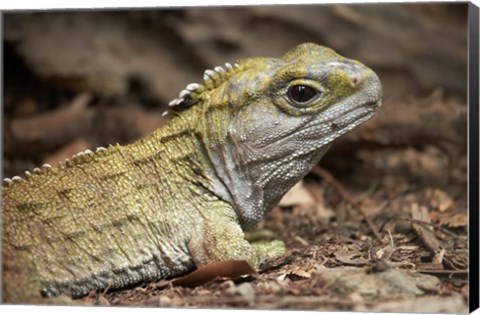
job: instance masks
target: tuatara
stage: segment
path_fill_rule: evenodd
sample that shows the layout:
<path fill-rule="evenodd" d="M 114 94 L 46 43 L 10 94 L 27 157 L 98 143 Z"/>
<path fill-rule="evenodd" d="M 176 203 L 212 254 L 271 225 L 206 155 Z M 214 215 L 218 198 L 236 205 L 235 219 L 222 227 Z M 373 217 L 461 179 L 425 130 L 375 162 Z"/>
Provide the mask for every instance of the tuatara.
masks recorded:
<path fill-rule="evenodd" d="M 44 166 L 18 177 L 3 180 L 3 301 L 10 303 L 43 303 L 44 298 L 62 295 L 78 298 L 94 290 L 115 289 L 183 274 L 196 267 L 228 259 L 244 260 L 256 268 L 266 256 L 282 253 L 285 247 L 281 241 L 251 244 L 244 239 L 244 231 L 252 229 L 292 186 L 300 180 L 321 158 L 335 139 L 372 117 L 381 106 L 381 83 L 375 73 L 360 62 L 344 58 L 329 48 L 306 42 L 294 48 L 280 58 L 253 58 L 205 71 L 202 84 L 189 84 L 170 104 L 169 119 L 166 124 L 149 135 L 129 145 L 115 145 L 81 153 L 55 167 Z"/>

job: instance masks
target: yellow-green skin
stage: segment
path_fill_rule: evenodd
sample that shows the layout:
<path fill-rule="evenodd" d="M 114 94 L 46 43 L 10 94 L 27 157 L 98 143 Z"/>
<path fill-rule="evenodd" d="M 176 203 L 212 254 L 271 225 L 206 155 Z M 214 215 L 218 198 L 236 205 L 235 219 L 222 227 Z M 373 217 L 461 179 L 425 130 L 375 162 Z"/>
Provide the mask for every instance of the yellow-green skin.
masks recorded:
<path fill-rule="evenodd" d="M 126 146 L 115 145 L 103 150 L 78 156 L 55 167 L 43 169 L 3 186 L 3 303 L 43 303 L 45 298 L 63 294 L 79 298 L 94 290 L 115 289 L 183 274 L 194 268 L 216 261 L 231 259 L 245 260 L 255 267 L 267 256 L 281 253 L 285 250 L 282 242 L 251 244 L 244 239 L 244 230 L 253 228 L 284 194 L 316 164 L 334 139 L 373 116 L 380 105 L 381 85 L 375 73 L 359 62 L 343 58 L 328 48 L 312 44 L 301 44 L 279 59 L 256 58 L 240 61 L 238 65 L 205 79 L 202 85 L 185 97 L 180 105 L 173 108 L 172 117 L 165 125 L 146 137 Z M 320 92 L 312 101 L 297 104 L 289 97 L 288 90 L 293 85 L 307 85 Z"/>

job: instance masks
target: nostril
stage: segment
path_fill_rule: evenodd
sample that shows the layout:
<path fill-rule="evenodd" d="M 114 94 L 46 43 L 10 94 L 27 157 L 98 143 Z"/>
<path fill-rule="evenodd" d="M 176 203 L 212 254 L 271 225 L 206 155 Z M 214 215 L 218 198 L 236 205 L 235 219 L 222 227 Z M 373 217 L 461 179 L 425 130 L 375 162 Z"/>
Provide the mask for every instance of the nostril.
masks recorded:
<path fill-rule="evenodd" d="M 350 75 L 350 83 L 352 86 L 353 87 L 357 87 L 361 82 L 361 81 L 360 77 L 359 77 L 355 75 Z"/>

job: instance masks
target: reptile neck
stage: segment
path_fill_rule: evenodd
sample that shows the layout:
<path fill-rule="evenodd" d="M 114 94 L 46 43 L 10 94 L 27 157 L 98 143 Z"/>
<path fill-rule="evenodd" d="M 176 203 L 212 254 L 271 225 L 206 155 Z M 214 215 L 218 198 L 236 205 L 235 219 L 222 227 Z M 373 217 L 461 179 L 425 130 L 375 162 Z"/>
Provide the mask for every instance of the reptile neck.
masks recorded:
<path fill-rule="evenodd" d="M 221 193 L 217 192 L 219 185 L 207 154 L 196 123 L 196 108 L 179 115 L 174 115 L 163 127 L 158 129 L 146 137 L 132 144 L 125 147 L 125 151 L 131 158 L 132 163 L 136 165 L 145 165 L 144 169 L 153 173 L 158 183 L 169 183 L 168 187 L 164 187 L 161 189 L 170 190 L 170 194 L 182 199 L 191 204 L 200 202 L 199 198 L 210 199 L 214 197 L 221 197 Z M 166 197 L 170 195 L 165 192 Z"/>

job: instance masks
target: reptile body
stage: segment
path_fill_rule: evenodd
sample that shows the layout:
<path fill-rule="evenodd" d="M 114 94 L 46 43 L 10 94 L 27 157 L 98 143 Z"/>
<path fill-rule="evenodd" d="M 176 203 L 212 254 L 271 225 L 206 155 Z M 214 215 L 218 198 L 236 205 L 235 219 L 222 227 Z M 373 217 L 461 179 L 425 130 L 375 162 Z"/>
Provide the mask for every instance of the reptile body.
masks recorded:
<path fill-rule="evenodd" d="M 115 145 L 81 153 L 55 167 L 43 166 L 21 178 L 6 179 L 3 188 L 3 301 L 10 303 L 42 303 L 45 297 L 53 297 L 65 294 L 74 298 L 84 296 L 92 290 L 116 289 L 179 275 L 212 262 L 230 259 L 245 260 L 256 268 L 267 255 L 283 253 L 285 246 L 280 242 L 250 244 L 244 238 L 244 230 L 251 230 L 292 186 L 297 182 L 318 162 L 333 140 L 372 117 L 380 106 L 382 86 L 374 72 L 359 62 L 344 58 L 328 48 L 312 44 L 301 44 L 280 58 L 254 58 L 206 71 L 202 84 L 190 84 L 172 103 L 168 122 L 148 136 L 126 146 Z"/>

